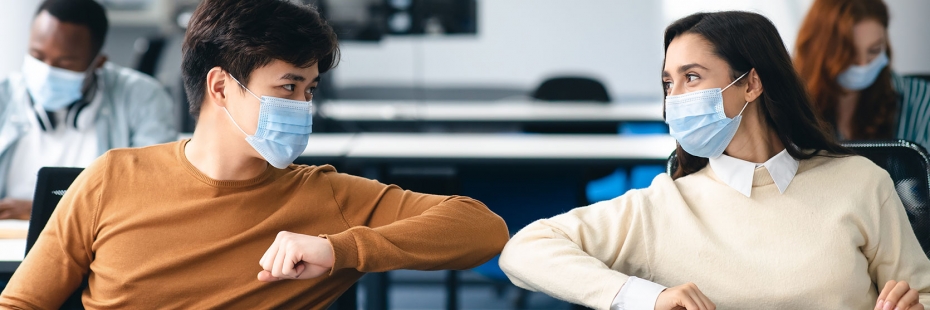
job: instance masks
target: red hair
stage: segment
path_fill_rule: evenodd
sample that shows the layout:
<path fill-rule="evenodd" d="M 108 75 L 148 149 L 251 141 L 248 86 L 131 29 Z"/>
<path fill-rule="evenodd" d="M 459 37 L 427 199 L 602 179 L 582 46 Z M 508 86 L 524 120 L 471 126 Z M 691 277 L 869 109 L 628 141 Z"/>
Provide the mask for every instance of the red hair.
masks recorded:
<path fill-rule="evenodd" d="M 855 48 L 852 34 L 854 25 L 862 21 L 870 19 L 877 21 L 887 29 L 889 22 L 887 8 L 881 0 L 815 0 L 801 26 L 796 43 L 794 65 L 812 98 L 814 107 L 823 119 L 835 128 L 837 123 L 836 114 L 838 100 L 846 91 L 837 83 L 837 76 L 855 62 Z M 861 91 L 852 120 L 851 136 L 844 138 L 851 139 L 885 139 L 893 137 L 897 111 L 897 98 L 892 84 L 890 67 L 885 67 L 872 85 Z M 887 42 L 885 49 L 889 59 L 892 55 Z"/>

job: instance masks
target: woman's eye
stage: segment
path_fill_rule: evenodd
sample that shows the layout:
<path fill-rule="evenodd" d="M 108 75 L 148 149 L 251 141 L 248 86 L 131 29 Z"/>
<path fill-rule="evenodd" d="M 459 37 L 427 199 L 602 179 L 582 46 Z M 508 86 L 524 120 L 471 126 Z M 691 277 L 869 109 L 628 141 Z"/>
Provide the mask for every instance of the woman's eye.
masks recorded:
<path fill-rule="evenodd" d="M 663 88 L 666 93 L 669 93 L 670 90 L 672 85 L 671 86 L 671 82 L 663 82 Z"/>
<path fill-rule="evenodd" d="M 690 74 L 686 75 L 688 82 L 691 82 L 699 78 L 697 75 Z"/>
<path fill-rule="evenodd" d="M 318 88 L 314 87 L 311 87 L 307 88 L 305 92 L 309 95 L 313 95 L 315 91 Z"/>
<path fill-rule="evenodd" d="M 283 88 L 289 91 L 294 91 L 294 89 L 295 85 L 293 84 L 287 84 L 283 86 Z"/>

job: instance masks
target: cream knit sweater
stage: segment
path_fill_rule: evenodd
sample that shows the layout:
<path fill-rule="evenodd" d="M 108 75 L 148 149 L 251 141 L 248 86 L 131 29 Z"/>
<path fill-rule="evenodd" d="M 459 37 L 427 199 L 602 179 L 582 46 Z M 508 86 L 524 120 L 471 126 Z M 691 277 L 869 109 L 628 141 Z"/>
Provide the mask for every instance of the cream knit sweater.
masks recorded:
<path fill-rule="evenodd" d="M 801 161 L 797 174 L 784 193 L 780 193 L 764 167 L 755 170 L 751 197 L 746 197 L 720 181 L 709 167 L 689 176 L 673 181 L 668 175 L 658 175 L 648 189 L 630 191 L 623 196 L 532 223 L 515 235 L 505 248 L 500 259 L 500 266 L 517 286 L 597 309 L 607 309 L 629 276 L 635 276 L 670 287 L 693 281 L 720 309 L 873 309 L 876 303 L 878 286 L 889 280 L 904 280 L 920 292 L 920 301 L 930 310 L 930 261 L 921 250 L 888 173 L 863 157 L 852 156 L 839 158 L 818 157 Z"/>

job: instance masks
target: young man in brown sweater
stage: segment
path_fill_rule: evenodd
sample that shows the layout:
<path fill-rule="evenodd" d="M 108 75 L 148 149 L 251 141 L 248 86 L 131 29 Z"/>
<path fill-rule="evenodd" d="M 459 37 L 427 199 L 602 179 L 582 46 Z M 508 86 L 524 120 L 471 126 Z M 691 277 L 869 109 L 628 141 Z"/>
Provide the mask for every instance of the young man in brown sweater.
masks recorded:
<path fill-rule="evenodd" d="M 0 298 L 0 308 L 57 308 L 87 278 L 89 287 L 82 292 L 86 308 L 181 308 L 208 309 L 325 308 L 365 273 L 401 269 L 465 269 L 481 264 L 500 252 L 509 237 L 503 220 L 474 199 L 413 193 L 375 181 L 338 173 L 331 166 L 313 167 L 290 164 L 305 149 L 310 131 L 311 100 L 320 75 L 333 67 L 339 56 L 334 33 L 313 8 L 282 0 L 204 0 L 192 16 L 183 48 L 183 79 L 198 125 L 191 140 L 137 149 L 110 150 L 87 168 L 69 189 L 45 229 Z"/>

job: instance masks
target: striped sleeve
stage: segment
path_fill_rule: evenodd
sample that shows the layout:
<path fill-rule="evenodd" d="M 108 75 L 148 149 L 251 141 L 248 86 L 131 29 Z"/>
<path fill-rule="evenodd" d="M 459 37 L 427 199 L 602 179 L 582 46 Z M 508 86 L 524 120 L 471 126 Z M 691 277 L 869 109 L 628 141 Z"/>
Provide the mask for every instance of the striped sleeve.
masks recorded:
<path fill-rule="evenodd" d="M 900 109 L 897 132 L 895 137 L 915 142 L 930 150 L 930 81 L 914 77 L 905 77 L 895 76 L 893 80 L 895 88 L 898 93 L 898 101 Z"/>

